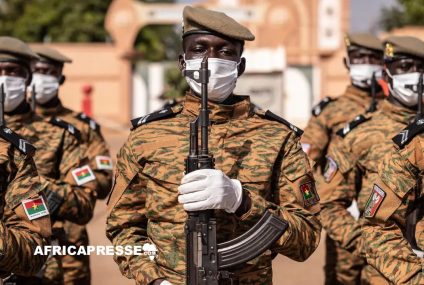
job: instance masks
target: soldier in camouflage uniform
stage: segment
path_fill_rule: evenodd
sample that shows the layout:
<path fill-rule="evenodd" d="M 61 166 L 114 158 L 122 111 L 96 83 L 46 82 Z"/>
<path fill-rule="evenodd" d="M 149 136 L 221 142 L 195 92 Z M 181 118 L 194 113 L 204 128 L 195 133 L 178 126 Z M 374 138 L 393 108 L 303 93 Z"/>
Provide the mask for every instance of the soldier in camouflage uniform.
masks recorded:
<path fill-rule="evenodd" d="M 414 121 L 392 138 L 392 147 L 380 165 L 377 178 L 374 184 L 367 186 L 371 192 L 365 207 L 364 216 L 365 220 L 362 227 L 363 245 L 368 263 L 374 267 L 393 284 L 424 284 L 423 265 L 424 233 L 423 206 L 423 197 L 422 176 L 424 168 L 423 159 L 424 141 L 423 130 L 424 116 L 420 113 Z M 417 90 L 419 79 L 424 71 L 424 43 L 414 38 L 406 37 L 394 37 L 387 42 L 385 55 L 390 76 L 388 81 L 391 94 L 397 99 L 399 103 L 410 108 L 416 107 L 419 99 Z"/>
<path fill-rule="evenodd" d="M 87 150 L 86 154 L 89 160 L 89 164 L 97 179 L 97 185 L 96 190 L 98 199 L 105 199 L 109 192 L 111 187 L 112 177 L 112 162 L 108 147 L 101 133 L 99 125 L 93 120 L 83 113 L 78 113 L 63 106 L 58 96 L 58 91 L 59 87 L 64 81 L 64 77 L 62 73 L 64 64 L 72 62 L 72 60 L 55 50 L 44 46 L 38 46 L 33 49 L 39 55 L 40 60 L 33 65 L 36 104 L 37 103 L 36 113 L 45 118 L 57 117 L 75 126 L 80 131 L 82 142 L 86 146 Z M 63 257 L 63 265 L 65 276 L 65 284 L 90 285 L 90 278 L 89 255 L 73 256 L 68 255 Z M 64 225 L 68 244 L 78 246 L 89 246 L 88 234 L 85 226 L 66 221 Z"/>
<path fill-rule="evenodd" d="M 48 244 L 47 239 L 51 234 L 51 227 L 50 218 L 43 194 L 43 187 L 37 172 L 33 159 L 35 148 L 21 137 L 0 123 L 0 166 L 2 170 L 0 176 L 1 183 L 0 200 L 0 250 L 1 254 L 0 263 L 0 281 L 11 274 L 31 275 L 37 273 L 41 268 L 47 257 L 42 255 L 33 255 L 37 246 L 43 247 Z M 0 54 L 0 85 L 5 94 L 5 105 L 9 107 L 11 97 L 14 97 L 17 85 L 23 87 L 20 91 L 25 92 L 25 84 L 30 81 L 29 69 L 17 68 L 15 64 L 10 62 L 17 62 L 25 58 L 25 63 L 38 57 L 25 45 L 17 43 L 7 45 L 6 49 Z"/>
<path fill-rule="evenodd" d="M 381 100 L 383 96 L 379 89 L 377 96 L 377 101 L 372 101 L 371 86 L 372 72 L 379 72 L 382 68 L 382 56 L 383 52 L 382 45 L 379 39 L 371 35 L 358 33 L 347 35 L 345 40 L 347 51 L 347 56 L 344 62 L 350 73 L 351 83 L 342 96 L 335 98 L 328 97 L 324 99 L 317 105 L 313 108 L 311 117 L 305 129 L 305 132 L 301 140 L 303 149 L 316 164 L 314 168 L 314 174 L 317 180 L 317 187 L 319 192 L 324 181 L 321 179 L 326 160 L 325 159 L 329 146 L 333 141 L 337 139 L 335 132 L 352 120 L 358 115 L 364 113 L 368 110 L 374 110 L 377 106 L 377 102 Z M 361 269 L 363 263 L 364 262 L 336 244 L 327 234 L 326 241 L 325 284 L 357 284 L 359 281 Z"/>
<path fill-rule="evenodd" d="M 407 126 L 414 117 L 416 108 L 402 105 L 396 98 L 394 93 L 390 92 L 388 99 L 381 103 L 380 111 L 359 116 L 336 133 L 342 138 L 331 145 L 327 157 L 327 170 L 325 174 L 326 184 L 320 189 L 322 210 L 321 215 L 321 221 L 329 236 L 345 249 L 360 256 L 361 250 L 360 241 L 361 237 L 361 223 L 355 220 L 346 209 L 355 198 L 358 204 L 359 211 L 363 213 L 374 182 L 377 176 L 378 166 L 384 156 L 392 147 L 391 138 Z M 368 265 L 363 273 L 362 284 L 389 284 L 374 270 Z M 418 47 L 424 48 L 424 44 L 420 40 L 408 37 L 387 38 L 387 45 L 393 42 L 411 41 Z M 389 68 L 386 74 L 392 74 Z"/>
<path fill-rule="evenodd" d="M 320 225 L 316 216 L 318 211 L 318 198 L 307 157 L 301 148 L 299 138 L 302 132 L 283 119 L 271 113 L 254 108 L 248 96 L 237 96 L 232 93 L 237 79 L 244 71 L 245 59 L 241 57 L 244 41 L 255 39 L 250 31 L 225 14 L 200 8 L 185 7 L 183 14 L 184 22 L 183 45 L 185 54 L 180 56 L 180 69 L 197 70 L 204 56 L 208 55 L 211 74 L 208 88 L 211 125 L 209 147 L 215 159 L 216 169 L 203 169 L 184 175 L 184 160 L 188 154 L 189 124 L 199 113 L 200 102 L 198 85 L 187 79 L 191 88 L 183 104 L 133 120 L 133 130 L 118 155 L 114 185 L 108 205 L 107 236 L 115 246 L 154 244 L 159 252 L 152 261 L 146 256 L 115 256 L 115 260 L 126 277 L 135 279 L 137 284 L 184 284 L 186 264 L 184 227 L 187 217 L 187 212 L 214 208 L 217 218 L 217 242 L 229 240 L 245 232 L 268 210 L 289 223 L 288 229 L 269 251 L 237 268 L 231 270 L 240 284 L 272 284 L 272 253 L 279 253 L 298 261 L 306 260 L 317 247 L 320 237 Z"/>
<path fill-rule="evenodd" d="M 37 148 L 35 159 L 38 171 L 47 186 L 46 193 L 53 224 L 53 231 L 55 238 L 60 239 L 60 233 L 63 229 L 63 221 L 69 221 L 83 225 L 92 218 L 96 197 L 96 179 L 88 164 L 88 160 L 85 156 L 85 146 L 80 144 L 80 134 L 73 126 L 64 122 L 57 118 L 52 118 L 48 121 L 32 113 L 29 104 L 25 101 L 25 92 L 19 96 L 15 95 L 16 100 L 9 106 L 5 104 L 5 120 L 9 128 L 16 131 L 20 135 L 24 137 Z M 45 284 L 63 284 L 63 274 L 60 273 L 59 268 L 51 268 L 60 266 L 60 262 L 53 263 L 51 258 L 45 272 Z M 22 42 L 12 38 L 0 38 L 0 54 L 10 45 L 26 45 Z M 25 58 L 21 58 L 21 62 L 6 62 L 13 65 L 15 69 L 24 69 L 30 74 L 30 62 L 27 60 L 25 65 Z M 59 240 L 62 245 L 65 241 Z"/>

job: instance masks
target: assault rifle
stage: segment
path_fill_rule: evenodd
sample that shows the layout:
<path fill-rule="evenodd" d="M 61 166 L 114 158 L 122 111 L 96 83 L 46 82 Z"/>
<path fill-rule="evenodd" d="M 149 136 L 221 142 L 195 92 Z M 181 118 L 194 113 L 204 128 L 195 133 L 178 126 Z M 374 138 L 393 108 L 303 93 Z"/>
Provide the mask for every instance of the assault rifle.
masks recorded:
<path fill-rule="evenodd" d="M 217 223 L 213 210 L 188 212 L 188 219 L 185 226 L 186 242 L 186 258 L 187 264 L 186 285 L 218 285 L 221 281 L 226 279 L 233 283 L 233 274 L 227 270 L 236 265 L 242 264 L 260 255 L 272 246 L 275 241 L 279 239 L 288 227 L 288 223 L 273 215 L 267 211 L 252 228 L 237 238 L 217 245 Z M 208 91 L 207 86 L 210 74 L 206 56 L 201 63 L 200 70 L 184 70 L 184 75 L 189 77 L 201 84 L 201 107 L 198 117 L 190 123 L 189 154 L 185 161 L 185 172 L 189 173 L 199 169 L 214 169 L 214 157 L 209 153 L 208 144 L 209 112 L 208 107 Z M 198 131 L 199 125 L 201 137 L 199 150 Z"/>
<path fill-rule="evenodd" d="M 376 111 L 377 106 L 377 102 L 376 98 L 377 94 L 377 85 L 376 72 L 373 72 L 371 80 L 371 94 L 372 98 L 371 103 L 367 111 L 367 113 L 371 113 Z"/>
<path fill-rule="evenodd" d="M 35 114 L 36 105 L 35 90 L 35 84 L 33 84 L 31 90 L 31 98 L 30 105 L 31 109 Z"/>
<path fill-rule="evenodd" d="M 4 105 L 5 97 L 4 84 L 1 84 L 0 89 L 0 127 L 2 127 L 6 125 L 5 123 L 4 112 Z"/>

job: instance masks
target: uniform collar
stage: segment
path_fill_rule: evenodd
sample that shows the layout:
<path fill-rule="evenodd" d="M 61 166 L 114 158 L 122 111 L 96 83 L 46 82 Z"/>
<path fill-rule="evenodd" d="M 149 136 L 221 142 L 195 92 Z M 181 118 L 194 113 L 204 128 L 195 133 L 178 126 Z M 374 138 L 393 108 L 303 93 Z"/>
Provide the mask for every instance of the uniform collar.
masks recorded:
<path fill-rule="evenodd" d="M 388 117 L 393 120 L 404 124 L 409 124 L 414 118 L 416 114 L 416 112 L 410 109 L 390 103 L 388 100 L 384 100 L 381 104 L 380 110 L 383 113 Z"/>
<path fill-rule="evenodd" d="M 14 130 L 17 130 L 21 126 L 26 124 L 32 121 L 35 115 L 31 110 L 25 111 L 27 112 L 17 114 L 9 115 L 5 114 L 5 120 L 6 126 Z"/>
<path fill-rule="evenodd" d="M 36 107 L 36 114 L 37 114 L 43 117 L 50 117 L 58 115 L 58 114 L 63 112 L 65 109 L 60 100 L 59 98 L 58 101 L 59 102 L 56 106 L 48 108 L 42 107 L 44 106 L 38 105 Z"/>
<path fill-rule="evenodd" d="M 208 107 L 210 111 L 209 119 L 214 122 L 218 123 L 236 119 L 244 119 L 248 118 L 252 109 L 252 105 L 249 96 L 242 96 L 234 95 L 237 103 L 230 105 L 224 105 L 209 101 L 208 103 Z M 198 116 L 201 103 L 200 98 L 188 92 L 185 99 L 182 114 L 194 116 Z"/>
<path fill-rule="evenodd" d="M 346 90 L 345 92 L 345 96 L 354 101 L 358 103 L 362 106 L 366 108 L 368 108 L 371 102 L 371 95 L 367 92 L 356 87 L 352 85 L 349 85 Z"/>

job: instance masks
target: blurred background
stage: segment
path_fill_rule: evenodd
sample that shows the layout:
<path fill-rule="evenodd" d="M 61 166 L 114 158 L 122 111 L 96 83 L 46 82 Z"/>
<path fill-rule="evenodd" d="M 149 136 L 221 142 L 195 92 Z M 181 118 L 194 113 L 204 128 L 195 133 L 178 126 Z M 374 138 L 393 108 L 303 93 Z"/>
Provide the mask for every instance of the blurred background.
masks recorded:
<path fill-rule="evenodd" d="M 389 34 L 411 35 L 424 39 L 424 0 L 219 0 L 198 1 L 180 0 L 148 1 L 126 0 L 0 0 L 0 35 L 17 37 L 33 45 L 49 44 L 73 59 L 73 63 L 65 66 L 66 81 L 59 94 L 64 104 L 76 110 L 84 110 L 99 122 L 114 156 L 128 135 L 130 119 L 160 109 L 166 100 L 181 96 L 187 87 L 177 68 L 176 60 L 181 51 L 181 27 L 183 7 L 188 4 L 198 4 L 211 9 L 223 11 L 247 26 L 256 36 L 255 42 L 247 42 L 244 55 L 247 60 L 247 72 L 238 80 L 236 94 L 249 94 L 254 102 L 265 109 L 269 109 L 301 127 L 305 125 L 310 115 L 310 108 L 323 97 L 340 95 L 349 82 L 342 60 L 345 54 L 344 35 L 349 32 L 371 32 L 383 38 Z M 323 252 L 322 244 L 315 254 L 305 263 L 297 263 L 282 257 L 276 258 L 274 284 L 323 284 Z M 117 267 L 110 256 L 92 256 L 91 263 L 94 284 L 134 284 L 121 276 Z M 99 200 L 93 220 L 89 225 L 91 243 L 95 245 L 109 245 L 105 235 L 105 202 Z"/>

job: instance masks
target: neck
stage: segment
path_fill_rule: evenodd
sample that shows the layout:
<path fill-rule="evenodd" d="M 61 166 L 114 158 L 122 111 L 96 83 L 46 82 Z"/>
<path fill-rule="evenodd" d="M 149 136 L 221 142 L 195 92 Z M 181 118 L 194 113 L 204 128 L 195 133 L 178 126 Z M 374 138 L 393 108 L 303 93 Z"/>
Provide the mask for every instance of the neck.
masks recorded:
<path fill-rule="evenodd" d="M 10 112 L 4 112 L 9 116 L 17 115 L 21 114 L 24 114 L 31 111 L 30 106 L 26 101 L 23 101 L 17 108 Z"/>
<path fill-rule="evenodd" d="M 403 107 L 401 108 L 406 108 L 412 111 L 413 111 L 417 110 L 417 106 L 411 106 L 413 107 L 407 106 L 404 104 L 403 104 L 398 100 L 390 93 L 387 100 L 392 104 L 396 106 Z"/>
<path fill-rule="evenodd" d="M 47 108 L 45 109 L 50 108 L 57 107 L 60 103 L 60 101 L 57 95 L 52 98 L 52 99 L 47 102 L 43 104 L 36 104 L 42 108 Z"/>
<path fill-rule="evenodd" d="M 237 101 L 233 93 L 231 93 L 224 101 L 220 102 L 213 101 L 208 98 L 208 101 L 211 102 L 221 105 L 232 105 L 236 103 L 237 103 Z M 201 99 L 201 95 L 196 94 L 194 91 L 191 91 L 191 93 L 195 95 L 197 97 Z"/>

